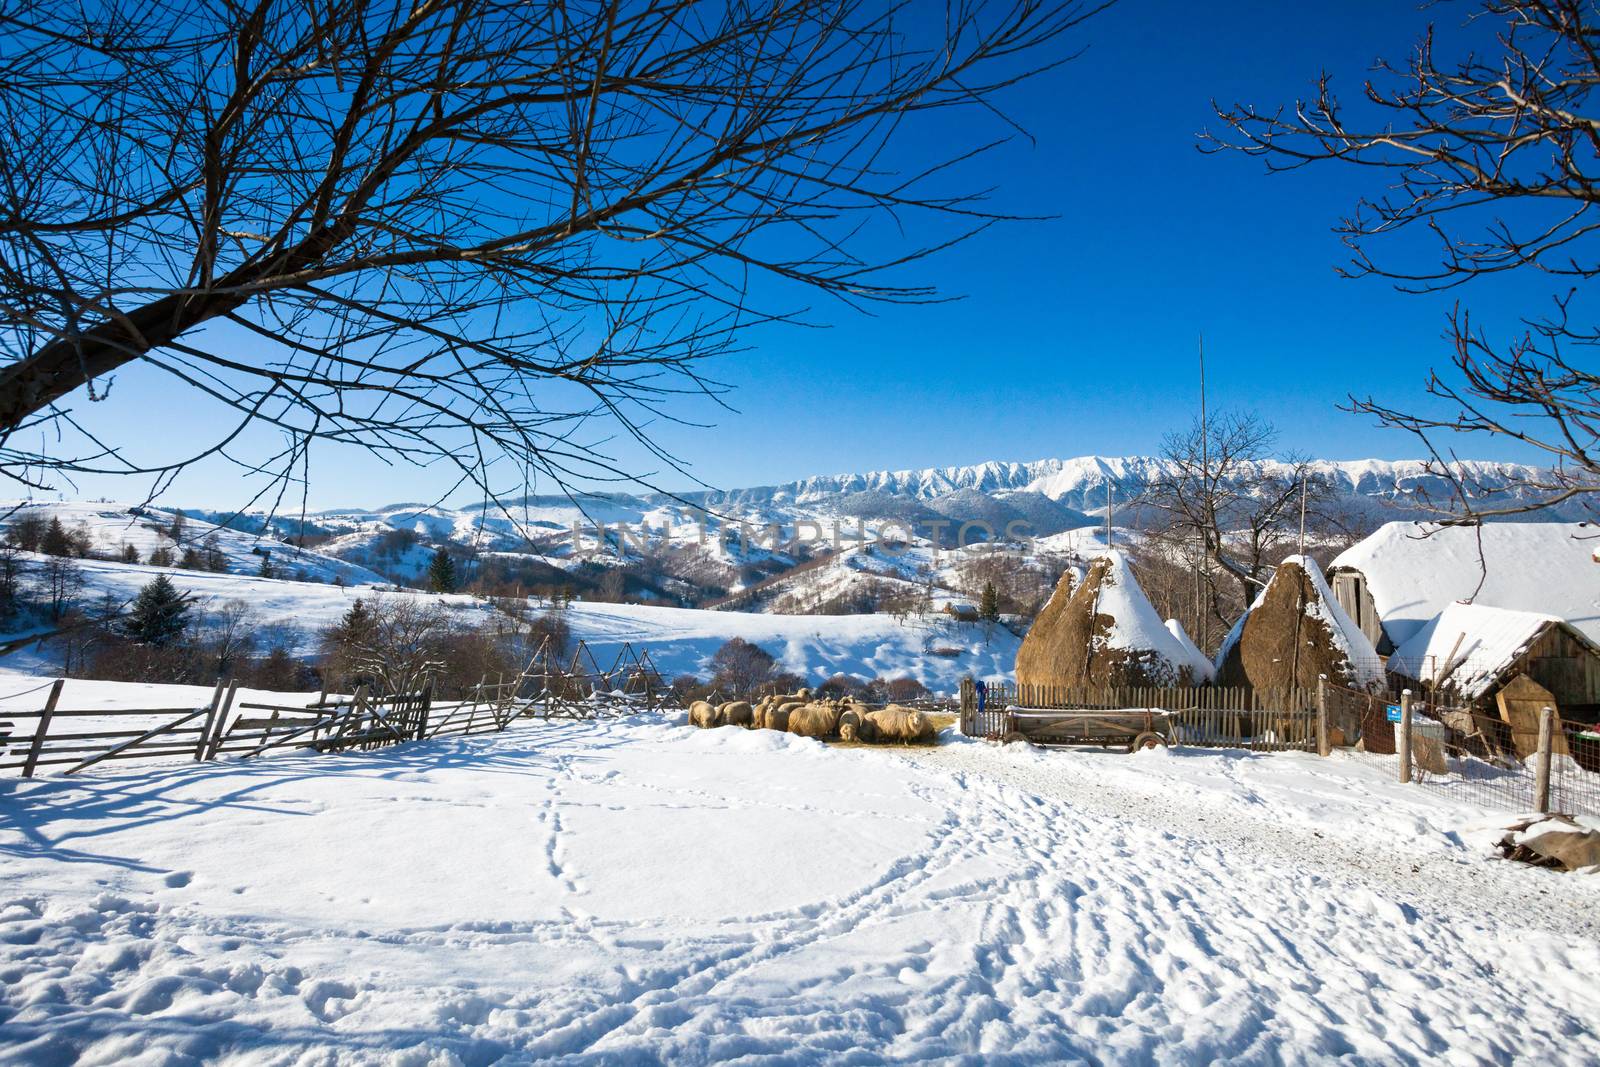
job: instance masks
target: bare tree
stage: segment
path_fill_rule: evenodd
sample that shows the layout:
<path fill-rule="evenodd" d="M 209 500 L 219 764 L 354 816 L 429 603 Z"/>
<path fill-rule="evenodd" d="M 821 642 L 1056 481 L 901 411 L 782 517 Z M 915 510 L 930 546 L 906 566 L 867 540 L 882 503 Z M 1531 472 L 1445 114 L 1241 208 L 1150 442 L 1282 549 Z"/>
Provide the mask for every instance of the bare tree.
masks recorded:
<path fill-rule="evenodd" d="M 1363 201 L 1337 228 L 1354 255 L 1342 274 L 1384 276 L 1406 290 L 1429 292 L 1507 271 L 1530 269 L 1587 282 L 1600 271 L 1596 234 L 1600 221 L 1600 110 L 1589 98 L 1600 85 L 1600 13 L 1591 0 L 1481 0 L 1464 33 L 1484 46 L 1455 61 L 1437 58 L 1432 28 L 1403 65 L 1382 63 L 1364 86 L 1355 114 L 1335 94 L 1330 75 L 1322 73 L 1315 98 L 1272 111 L 1242 106 L 1217 110 L 1229 133 L 1203 143 L 1264 156 L 1273 170 L 1335 161 L 1376 170 L 1387 178 L 1388 195 Z M 1595 370 L 1600 330 L 1570 323 L 1571 292 L 1547 319 L 1529 319 L 1508 343 L 1494 343 L 1459 304 L 1448 319 L 1452 371 L 1429 373 L 1425 390 L 1444 404 L 1435 413 L 1352 395 L 1351 409 L 1418 436 L 1427 450 L 1433 472 L 1448 480 L 1455 496 L 1450 509 L 1459 521 L 1539 510 L 1574 500 L 1594 514 L 1600 502 L 1600 377 Z M 1519 441 L 1543 456 L 1549 467 L 1522 498 L 1508 502 L 1486 495 L 1445 443 L 1455 433 Z M 1368 250 L 1379 238 L 1420 228 L 1437 240 L 1437 262 L 1379 262 Z"/>
<path fill-rule="evenodd" d="M 1225 622 L 1232 617 L 1216 586 L 1217 571 L 1235 584 L 1242 600 L 1248 604 L 1264 585 L 1286 542 L 1297 535 L 1302 504 L 1310 520 L 1325 518 L 1325 505 L 1335 496 L 1332 484 L 1303 456 L 1274 457 L 1276 428 L 1256 414 L 1235 412 L 1212 416 L 1164 439 L 1159 466 L 1142 488 L 1138 503 L 1154 513 L 1153 531 L 1169 540 L 1177 555 L 1192 557 L 1214 617 Z"/>
<path fill-rule="evenodd" d="M 0 0 L 0 233 L 0 473 L 32 487 L 78 473 L 155 472 L 162 480 L 213 451 L 285 487 L 307 477 L 312 442 L 360 446 L 391 462 L 443 465 L 495 496 L 493 481 L 624 477 L 584 428 L 596 417 L 676 467 L 645 431 L 673 397 L 721 391 L 699 368 L 707 358 L 735 351 L 747 326 L 795 317 L 795 309 L 747 306 L 749 283 L 762 276 L 851 303 L 932 300 L 933 291 L 883 275 L 1003 217 L 951 178 L 989 145 L 955 144 L 937 159 L 893 158 L 896 130 L 919 112 L 992 108 L 996 92 L 1067 57 L 1061 41 L 1104 4 L 1096 0 L 733 0 L 721 5 L 678 0 L 339 0 L 311 5 L 283 0 L 117 0 L 86 6 Z M 197 456 L 136 457 L 127 442 L 99 441 L 69 401 L 105 399 L 119 370 L 134 364 L 169 375 L 192 397 L 232 408 L 233 426 Z M 904 232 L 916 217 L 926 241 L 869 262 L 856 236 L 885 215 Z M 281 434 L 282 446 L 251 449 L 262 428 Z"/>
<path fill-rule="evenodd" d="M 216 676 L 229 677 L 255 651 L 257 632 L 261 623 L 260 615 L 249 603 L 239 600 L 229 600 L 203 615 L 200 621 L 198 638 L 200 645 L 213 662 Z"/>

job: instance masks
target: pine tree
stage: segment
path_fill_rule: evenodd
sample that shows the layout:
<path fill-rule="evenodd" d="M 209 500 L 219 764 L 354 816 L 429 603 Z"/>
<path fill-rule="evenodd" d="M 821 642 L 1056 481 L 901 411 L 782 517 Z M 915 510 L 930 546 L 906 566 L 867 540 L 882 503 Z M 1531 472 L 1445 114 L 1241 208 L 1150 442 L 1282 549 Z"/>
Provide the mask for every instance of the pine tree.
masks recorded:
<path fill-rule="evenodd" d="M 983 620 L 992 622 L 998 620 L 1000 615 L 999 598 L 995 587 L 992 581 L 986 581 L 980 601 L 979 615 Z"/>
<path fill-rule="evenodd" d="M 126 633 L 137 642 L 156 646 L 168 645 L 181 636 L 188 625 L 188 603 L 165 575 L 158 575 L 141 589 L 132 606 L 125 627 Z"/>
<path fill-rule="evenodd" d="M 166 567 L 172 566 L 174 561 L 171 548 L 161 545 L 151 550 L 147 561 L 151 566 Z"/>
<path fill-rule="evenodd" d="M 227 559 L 220 547 L 216 534 L 211 534 L 204 541 L 205 567 L 208 571 L 219 573 L 226 573 L 228 568 Z"/>
<path fill-rule="evenodd" d="M 427 574 L 430 588 L 436 593 L 451 593 L 456 587 L 456 573 L 453 559 L 444 547 L 440 547 L 435 552 L 428 568 Z"/>
<path fill-rule="evenodd" d="M 44 533 L 40 543 L 40 551 L 46 554 L 59 557 L 69 557 L 74 555 L 72 541 L 58 517 L 52 517 Z"/>
<path fill-rule="evenodd" d="M 180 565 L 183 569 L 194 570 L 201 570 L 205 569 L 203 557 L 198 550 L 191 546 L 185 548 L 182 555 Z"/>
<path fill-rule="evenodd" d="M 276 574 L 272 559 L 270 550 L 264 550 L 261 555 L 261 561 L 258 573 L 260 577 L 269 578 L 273 578 Z"/>
<path fill-rule="evenodd" d="M 367 641 L 373 632 L 375 621 L 372 614 L 363 599 L 357 598 L 337 623 L 326 632 L 326 641 L 328 645 L 340 648 L 350 648 L 359 646 Z"/>
<path fill-rule="evenodd" d="M 184 539 L 185 525 L 185 517 L 182 509 L 175 509 L 171 523 L 167 531 L 169 538 L 180 545 Z"/>
<path fill-rule="evenodd" d="M 121 552 L 121 559 L 123 563 L 136 564 L 139 562 L 139 556 L 137 548 L 133 545 L 128 543 L 124 543 Z"/>

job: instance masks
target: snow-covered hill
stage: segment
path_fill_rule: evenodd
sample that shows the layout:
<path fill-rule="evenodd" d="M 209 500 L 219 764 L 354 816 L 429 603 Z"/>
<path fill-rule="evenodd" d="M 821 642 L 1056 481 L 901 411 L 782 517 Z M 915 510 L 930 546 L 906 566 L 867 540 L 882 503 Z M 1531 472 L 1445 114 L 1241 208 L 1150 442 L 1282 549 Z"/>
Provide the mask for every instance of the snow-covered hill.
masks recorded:
<path fill-rule="evenodd" d="M 1009 675 L 1019 640 L 1002 626 L 958 622 L 939 615 L 898 617 L 888 614 L 834 615 L 779 615 L 578 601 L 558 610 L 574 641 L 585 640 L 601 666 L 609 666 L 626 643 L 650 653 L 658 669 L 669 678 L 685 673 L 708 677 L 710 657 L 730 638 L 740 637 L 764 647 L 778 659 L 784 669 L 818 682 L 840 672 L 864 679 L 912 677 L 935 691 L 952 692 L 963 675 L 999 679 Z M 128 564 L 90 559 L 80 561 L 84 582 L 82 603 L 127 602 L 155 575 L 164 573 L 179 590 L 194 597 L 194 609 L 202 614 L 238 600 L 253 608 L 257 630 L 292 653 L 306 658 L 317 655 L 319 633 L 339 620 L 357 597 L 390 596 L 423 598 L 446 605 L 464 628 L 489 623 L 497 609 L 487 601 L 463 595 L 434 596 L 430 594 Z M 59 668 L 60 649 L 30 644 L 0 659 L 0 671 L 49 676 Z M 25 565 L 37 565 L 44 557 L 24 553 Z M 535 613 L 547 608 L 537 599 L 528 605 Z"/>
<path fill-rule="evenodd" d="M 155 550 L 166 549 L 179 561 L 186 549 L 203 551 L 215 545 L 230 575 L 259 575 L 265 562 L 279 575 L 314 582 L 341 582 L 352 585 L 384 582 L 384 577 L 367 568 L 329 554 L 300 549 L 271 537 L 220 526 L 185 513 L 178 540 L 171 536 L 175 516 L 171 510 L 106 502 L 44 502 L 0 501 L 0 535 L 30 517 L 59 520 L 67 533 L 82 532 L 95 556 L 118 557 L 128 548 L 142 561 L 147 561 Z"/>

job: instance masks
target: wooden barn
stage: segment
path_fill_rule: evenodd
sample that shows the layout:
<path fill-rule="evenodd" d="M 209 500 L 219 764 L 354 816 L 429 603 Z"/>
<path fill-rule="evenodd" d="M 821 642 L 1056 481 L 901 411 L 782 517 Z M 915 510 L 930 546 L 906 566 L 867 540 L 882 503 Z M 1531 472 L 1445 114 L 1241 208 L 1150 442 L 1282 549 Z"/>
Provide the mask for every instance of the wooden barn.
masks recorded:
<path fill-rule="evenodd" d="M 1593 643 L 1600 643 L 1600 565 L 1594 553 L 1600 544 L 1600 526 L 1590 523 L 1490 523 L 1479 526 L 1447 527 L 1425 522 L 1390 522 L 1336 557 L 1329 568 L 1329 583 L 1340 606 L 1382 655 L 1394 652 L 1455 601 L 1469 600 L 1478 605 L 1557 615 Z"/>
<path fill-rule="evenodd" d="M 1522 676 L 1550 693 L 1561 716 L 1568 721 L 1600 722 L 1600 646 L 1569 622 L 1555 615 L 1455 602 L 1423 626 L 1388 658 L 1388 671 L 1396 681 L 1444 698 L 1489 709 L 1500 691 Z"/>

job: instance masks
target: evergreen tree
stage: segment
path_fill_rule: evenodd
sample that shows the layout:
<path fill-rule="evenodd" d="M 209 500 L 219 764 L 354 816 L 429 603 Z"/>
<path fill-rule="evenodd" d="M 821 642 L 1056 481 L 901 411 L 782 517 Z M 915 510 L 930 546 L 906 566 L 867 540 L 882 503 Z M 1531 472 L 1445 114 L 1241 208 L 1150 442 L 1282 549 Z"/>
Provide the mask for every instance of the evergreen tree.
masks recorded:
<path fill-rule="evenodd" d="M 7 540 L 22 550 L 30 552 L 38 551 L 48 526 L 43 516 L 37 513 L 26 513 L 17 517 L 7 529 Z"/>
<path fill-rule="evenodd" d="M 205 569 L 217 573 L 225 573 L 228 569 L 226 556 L 221 549 L 216 534 L 211 534 L 204 541 Z"/>
<path fill-rule="evenodd" d="M 1000 609 L 997 591 L 992 581 L 986 581 L 981 596 L 979 614 L 983 620 L 992 622 L 998 620 L 1000 615 Z"/>
<path fill-rule="evenodd" d="M 133 545 L 128 543 L 124 543 L 121 550 L 121 561 L 125 563 L 136 564 L 139 562 L 139 556 L 137 548 Z"/>
<path fill-rule="evenodd" d="M 125 627 L 128 636 L 141 643 L 157 646 L 170 644 L 182 635 L 188 624 L 187 614 L 190 606 L 165 575 L 158 575 L 141 589 L 132 606 Z"/>
<path fill-rule="evenodd" d="M 437 593 L 448 593 L 454 591 L 456 584 L 456 572 L 454 562 L 446 549 L 441 546 L 435 552 L 428 568 L 427 574 L 430 588 Z"/>
<path fill-rule="evenodd" d="M 40 543 L 40 551 L 46 554 L 59 557 L 70 557 L 74 554 L 72 541 L 58 517 L 52 517 L 44 533 Z"/>
<path fill-rule="evenodd" d="M 373 632 L 375 624 L 374 616 L 362 598 L 357 598 L 337 623 L 326 632 L 325 642 L 329 647 L 349 648 L 358 646 L 366 642 Z"/>
<path fill-rule="evenodd" d="M 276 576 L 275 568 L 272 561 L 271 552 L 268 550 L 263 550 L 261 557 L 261 561 L 258 573 L 260 577 L 271 578 Z"/>
<path fill-rule="evenodd" d="M 147 561 L 151 566 L 166 567 L 172 566 L 174 561 L 172 550 L 163 544 L 151 550 Z"/>
<path fill-rule="evenodd" d="M 171 523 L 167 531 L 169 537 L 176 543 L 181 544 L 184 538 L 185 528 L 185 517 L 182 509 L 175 509 Z"/>
<path fill-rule="evenodd" d="M 185 569 L 194 570 L 202 570 L 206 567 L 201 553 L 191 546 L 184 549 L 179 566 Z"/>

